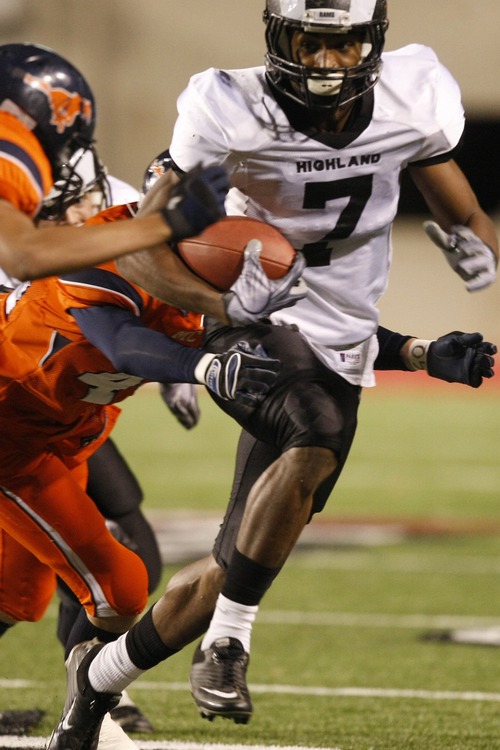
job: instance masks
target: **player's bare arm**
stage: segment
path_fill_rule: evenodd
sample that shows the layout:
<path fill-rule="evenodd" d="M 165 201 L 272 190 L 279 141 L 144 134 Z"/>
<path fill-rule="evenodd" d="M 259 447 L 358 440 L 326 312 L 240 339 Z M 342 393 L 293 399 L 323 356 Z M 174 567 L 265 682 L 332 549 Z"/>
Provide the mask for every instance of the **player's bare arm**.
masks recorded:
<path fill-rule="evenodd" d="M 116 264 L 120 274 L 158 299 L 166 303 L 182 309 L 188 309 L 193 312 L 200 312 L 211 316 L 229 325 L 229 322 L 224 307 L 221 293 L 193 274 L 174 252 L 167 245 L 163 244 L 154 248 L 147 249 L 118 259 Z"/>
<path fill-rule="evenodd" d="M 424 228 L 431 241 L 441 249 L 446 260 L 454 272 L 458 274 L 465 283 L 467 291 L 474 292 L 484 289 L 496 281 L 498 260 L 498 242 L 493 223 L 481 208 L 473 191 L 466 178 L 454 161 L 411 170 L 412 177 L 426 200 L 435 220 L 424 222 Z"/>
<path fill-rule="evenodd" d="M 0 200 L 0 265 L 9 274 L 23 281 L 75 270 L 107 261 L 121 254 L 128 253 L 146 245 L 152 246 L 169 239 L 171 235 L 171 229 L 159 213 L 129 222 L 124 226 L 120 223 L 80 228 L 58 226 L 41 229 L 36 228 L 32 220 L 6 200 Z"/>
<path fill-rule="evenodd" d="M 217 167 L 185 174 L 170 191 L 168 200 L 151 215 L 135 218 L 125 224 L 119 223 L 109 225 L 77 227 L 61 226 L 45 228 L 40 232 L 29 218 L 6 200 L 1 201 L 0 224 L 0 265 L 9 273 L 19 279 L 26 280 L 57 274 L 98 264 L 146 247 L 154 247 L 167 241 L 178 241 L 186 237 L 198 234 L 224 214 L 224 200 L 227 193 L 228 183 L 225 171 Z"/>
<path fill-rule="evenodd" d="M 172 250 L 164 245 L 122 259 L 116 266 L 123 276 L 157 298 L 176 307 L 206 314 L 230 325 L 245 325 L 265 317 L 275 310 L 294 304 L 305 295 L 305 284 L 298 283 L 305 266 L 304 257 L 299 257 L 282 280 L 269 281 L 258 259 L 261 248 L 249 243 L 240 275 L 226 292 L 221 293 L 190 271 Z M 147 193 L 139 209 L 138 216 L 157 210 L 176 181 L 172 171 L 168 171 Z"/>
<path fill-rule="evenodd" d="M 229 323 L 224 307 L 221 294 L 210 285 L 192 273 L 165 241 L 161 241 L 154 247 L 146 248 L 136 253 L 123 256 L 117 260 L 117 267 L 120 273 L 131 282 L 139 286 L 156 298 L 180 308 L 210 315 L 227 324 Z M 144 197 L 141 203 L 136 220 L 156 212 L 166 204 L 172 187 L 178 183 L 179 179 L 173 171 L 169 169 L 153 186 Z"/>

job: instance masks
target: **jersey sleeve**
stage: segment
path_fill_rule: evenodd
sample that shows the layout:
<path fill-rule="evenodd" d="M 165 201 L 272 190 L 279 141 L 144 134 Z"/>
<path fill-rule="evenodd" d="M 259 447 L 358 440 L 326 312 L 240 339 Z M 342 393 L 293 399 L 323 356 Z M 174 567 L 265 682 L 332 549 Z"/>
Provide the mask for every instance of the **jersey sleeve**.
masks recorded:
<path fill-rule="evenodd" d="M 143 297 L 137 288 L 115 272 L 112 263 L 106 265 L 68 274 L 63 277 L 59 277 L 57 281 L 61 297 L 66 308 L 72 307 L 76 308 L 107 304 L 127 309 L 137 316 L 141 316 L 144 308 Z"/>
<path fill-rule="evenodd" d="M 384 55 L 384 72 L 393 90 L 398 92 L 400 99 L 391 102 L 392 115 L 394 119 L 406 120 L 419 135 L 418 143 L 408 163 L 415 165 L 423 164 L 451 158 L 460 142 L 464 131 L 465 118 L 459 85 L 450 72 L 440 61 L 432 49 L 421 45 L 414 44 Z"/>
<path fill-rule="evenodd" d="M 192 77 L 187 87 L 177 100 L 178 116 L 174 129 L 172 141 L 169 150 L 174 161 L 184 172 L 193 168 L 202 161 L 203 166 L 223 163 L 227 153 L 226 138 L 224 134 L 224 123 L 227 117 L 214 103 L 214 97 L 213 90 L 211 85 L 215 76 L 215 70 L 210 70 Z"/>
<path fill-rule="evenodd" d="M 127 311 L 113 306 L 106 305 L 79 309 L 75 309 L 71 311 L 82 332 L 89 341 L 108 357 L 117 371 L 137 376 L 145 380 L 159 382 L 197 382 L 194 373 L 197 363 L 205 354 L 178 343 L 168 336 L 146 327 L 142 321 Z"/>
<path fill-rule="evenodd" d="M 458 84 L 446 67 L 436 60 L 435 76 L 434 107 L 436 122 L 436 131 L 428 133 L 426 139 L 422 146 L 422 150 L 418 157 L 418 161 L 433 159 L 446 155 L 451 158 L 459 145 L 462 138 L 465 124 L 465 115 L 461 100 L 461 94 Z"/>
<path fill-rule="evenodd" d="M 67 308 L 72 307 L 76 308 L 102 304 L 114 305 L 128 310 L 138 317 L 142 314 L 148 295 L 119 274 L 114 263 L 111 261 L 98 266 L 67 274 L 58 278 L 58 286 L 61 297 L 65 297 L 65 304 Z M 87 221 L 85 225 L 101 224 L 132 219 L 131 206 L 123 204 L 111 207 L 101 212 Z"/>
<path fill-rule="evenodd" d="M 14 117 L 5 112 L 0 112 L 0 198 L 8 201 L 21 211 L 32 218 L 36 216 L 44 196 L 50 189 L 52 185 L 52 177 L 50 165 L 39 142 L 31 132 Z"/>

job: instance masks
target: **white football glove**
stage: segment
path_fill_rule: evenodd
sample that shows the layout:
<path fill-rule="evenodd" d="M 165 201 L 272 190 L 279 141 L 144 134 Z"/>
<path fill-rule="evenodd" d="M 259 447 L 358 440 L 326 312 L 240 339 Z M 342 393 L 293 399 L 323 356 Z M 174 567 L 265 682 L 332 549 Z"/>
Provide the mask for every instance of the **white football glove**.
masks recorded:
<path fill-rule="evenodd" d="M 480 290 L 494 283 L 496 279 L 496 270 L 498 261 L 492 249 L 485 243 L 468 227 L 461 225 L 452 226 L 450 235 L 442 230 L 435 221 L 426 221 L 423 225 L 425 231 L 431 240 L 442 249 L 444 255 L 451 268 L 466 282 L 466 287 L 469 292 Z"/>
<path fill-rule="evenodd" d="M 301 253 L 297 253 L 295 260 L 287 274 L 280 279 L 274 280 L 269 279 L 262 267 L 259 257 L 262 251 L 262 243 L 255 239 L 249 242 L 245 249 L 244 256 L 244 263 L 241 273 L 228 291 L 223 294 L 223 300 L 227 316 L 232 326 L 239 326 L 251 324 L 279 309 L 291 306 L 305 297 L 307 290 L 305 281 L 300 278 L 306 266 L 305 258 Z"/>
<path fill-rule="evenodd" d="M 195 385 L 191 383 L 160 383 L 160 393 L 163 400 L 177 420 L 187 429 L 193 428 L 199 421 L 200 414 L 196 389 Z"/>

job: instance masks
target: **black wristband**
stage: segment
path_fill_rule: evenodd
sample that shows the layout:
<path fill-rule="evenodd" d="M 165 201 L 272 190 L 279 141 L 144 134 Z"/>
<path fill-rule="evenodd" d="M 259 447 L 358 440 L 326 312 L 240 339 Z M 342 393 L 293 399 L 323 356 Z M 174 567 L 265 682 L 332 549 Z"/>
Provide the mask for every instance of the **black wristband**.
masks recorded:
<path fill-rule="evenodd" d="M 401 350 L 403 346 L 413 336 L 403 335 L 380 326 L 377 330 L 377 337 L 379 345 L 379 352 L 374 363 L 374 370 L 398 370 L 409 371 L 402 359 L 401 354 Z"/>

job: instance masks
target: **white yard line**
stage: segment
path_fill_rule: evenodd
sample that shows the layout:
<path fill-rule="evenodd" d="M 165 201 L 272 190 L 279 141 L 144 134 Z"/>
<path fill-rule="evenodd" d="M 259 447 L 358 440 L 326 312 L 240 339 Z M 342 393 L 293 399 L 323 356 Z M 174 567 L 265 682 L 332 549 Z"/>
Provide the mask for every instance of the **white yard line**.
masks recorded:
<path fill-rule="evenodd" d="M 293 695 L 299 696 L 373 698 L 382 699 L 400 699 L 437 701 L 500 702 L 500 693 L 490 693 L 467 691 L 444 691 L 359 687 L 330 688 L 318 686 L 265 685 L 251 684 L 249 689 L 254 693 L 267 693 Z M 247 745 L 201 743 L 174 741 L 135 740 L 138 750 L 341 750 L 341 748 L 318 748 L 301 746 Z M 47 747 L 48 737 L 21 737 L 9 735 L 0 736 L 0 750 L 36 750 Z M 149 682 L 140 680 L 133 684 L 134 690 L 155 691 L 189 691 L 189 683 L 165 682 Z M 43 687 L 44 683 L 15 680 L 5 680 L 0 680 L 0 687 Z"/>
<path fill-rule="evenodd" d="M 320 570 L 324 569 L 387 572 L 394 573 L 406 573 L 451 575 L 464 576 L 487 575 L 498 576 L 500 572 L 500 559 L 491 557 L 469 556 L 456 560 L 450 560 L 444 556 L 434 555 L 426 559 L 422 556 L 410 554 L 394 554 L 384 558 L 378 557 L 374 558 L 370 552 L 364 551 L 352 551 L 346 552 L 337 548 L 328 549 L 324 548 L 296 549 L 287 563 L 287 570 L 294 566 L 311 570 Z"/>
<path fill-rule="evenodd" d="M 446 629 L 483 628 L 500 626 L 500 616 L 457 615 L 439 614 L 432 615 L 416 614 L 359 613 L 347 612 L 321 612 L 315 611 L 309 612 L 289 610 L 268 610 L 264 608 L 259 611 L 258 618 L 258 623 L 275 624 L 341 627 L 376 627 L 426 629 Z M 44 616 L 55 618 L 58 613 L 57 605 L 51 605 Z"/>
<path fill-rule="evenodd" d="M 306 686 L 249 684 L 250 692 L 263 694 L 270 693 L 276 694 L 303 695 L 323 697 L 358 697 L 399 698 L 433 700 L 474 701 L 500 702 L 500 693 L 488 693 L 476 691 L 436 691 L 405 689 L 358 687 L 349 687 L 331 688 L 319 686 Z M 151 682 L 140 680 L 133 684 L 133 690 L 153 690 L 190 691 L 189 683 L 167 682 Z"/>
<path fill-rule="evenodd" d="M 134 740 L 138 750 L 342 750 L 339 748 L 317 748 L 301 746 L 250 745 L 211 743 L 202 743 L 175 741 Z M 7 735 L 2 737 L 0 734 L 0 750 L 4 748 L 23 748 L 26 750 L 44 748 L 49 738 L 37 737 L 19 737 Z"/>
<path fill-rule="evenodd" d="M 490 693 L 475 691 L 440 691 L 387 688 L 357 687 L 346 687 L 332 688 L 320 686 L 304 686 L 261 684 L 249 684 L 251 693 L 267 694 L 265 693 L 327 697 L 365 697 L 419 699 L 430 700 L 473 701 L 500 702 L 500 693 Z M 191 686 L 186 682 L 173 682 L 137 680 L 132 687 L 134 691 L 182 691 L 189 692 Z M 47 687 L 47 682 L 26 681 L 22 687 L 39 688 Z M 0 683 L 0 687 L 7 688 L 13 687 L 11 683 L 21 683 L 21 681 L 10 681 L 4 678 Z M 19 684 L 13 686 L 20 688 Z M 0 750 L 2 746 L 0 741 Z"/>

